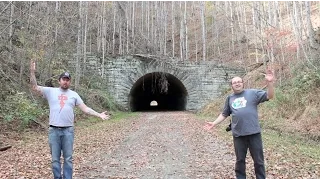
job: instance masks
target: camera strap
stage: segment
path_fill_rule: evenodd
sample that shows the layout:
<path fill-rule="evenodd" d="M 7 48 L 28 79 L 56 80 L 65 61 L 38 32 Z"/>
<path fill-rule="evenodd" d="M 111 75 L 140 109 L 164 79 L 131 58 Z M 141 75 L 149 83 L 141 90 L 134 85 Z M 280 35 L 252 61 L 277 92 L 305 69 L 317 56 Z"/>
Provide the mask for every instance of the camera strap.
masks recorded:
<path fill-rule="evenodd" d="M 230 102 L 230 95 L 228 95 L 227 100 L 228 98 L 228 103 L 230 111 L 231 111 Z M 232 122 L 232 114 L 230 117 L 230 126 Z"/>

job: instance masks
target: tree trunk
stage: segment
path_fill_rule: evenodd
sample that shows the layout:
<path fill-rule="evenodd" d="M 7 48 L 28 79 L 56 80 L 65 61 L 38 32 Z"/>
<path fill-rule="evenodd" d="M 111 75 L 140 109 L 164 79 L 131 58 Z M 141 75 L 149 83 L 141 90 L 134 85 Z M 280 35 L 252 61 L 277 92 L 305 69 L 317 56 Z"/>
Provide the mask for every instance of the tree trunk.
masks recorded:
<path fill-rule="evenodd" d="M 102 24 L 102 56 L 101 71 L 101 76 L 103 79 L 104 75 L 104 71 L 105 57 L 106 47 L 105 49 L 106 43 L 106 13 L 105 6 L 106 8 L 105 3 L 107 2 L 103 2 L 103 6 L 101 7 L 103 7 Z"/>
<path fill-rule="evenodd" d="M 76 66 L 75 83 L 75 89 L 76 91 L 79 87 L 80 78 L 81 72 L 80 64 L 81 54 L 81 27 L 82 11 L 82 3 L 80 0 L 79 5 L 79 10 L 78 27 L 78 32 L 77 37 L 78 35 L 77 42 L 77 49 L 76 62 Z"/>
<path fill-rule="evenodd" d="M 200 15 L 201 13 L 201 19 L 202 35 L 202 54 L 203 58 L 202 56 L 203 61 L 206 61 L 206 33 L 205 18 L 205 2 L 201 2 Z"/>
<path fill-rule="evenodd" d="M 117 6 L 115 2 L 112 2 L 113 6 L 113 27 L 112 42 L 112 52 L 113 56 L 115 53 L 115 43 L 116 27 L 116 11 L 117 13 L 116 9 L 117 10 L 116 8 Z"/>
<path fill-rule="evenodd" d="M 320 45 L 316 42 L 315 36 L 315 32 L 312 24 L 311 18 L 310 1 L 306 1 L 305 3 L 306 9 L 307 18 L 306 16 L 307 23 L 308 37 L 310 46 L 315 49 L 319 50 L 320 49 Z M 320 34 L 319 35 L 320 37 Z"/>
<path fill-rule="evenodd" d="M 9 50 L 10 50 L 8 58 L 9 62 L 11 62 L 13 50 L 12 42 L 13 32 L 13 21 L 14 9 L 14 5 L 13 3 L 15 2 L 9 2 L 11 3 L 10 7 L 11 7 L 10 11 L 9 24 L 10 24 L 9 29 Z"/>
<path fill-rule="evenodd" d="M 184 29 L 185 36 L 184 34 L 185 40 L 185 52 L 184 50 L 185 54 L 185 59 L 187 60 L 189 59 L 188 54 L 188 33 L 187 18 L 187 2 L 185 1 L 184 16 L 184 27 L 185 31 Z"/>
<path fill-rule="evenodd" d="M 83 45 L 83 65 L 82 72 L 85 73 L 86 71 L 87 51 L 87 37 L 88 21 L 88 2 L 84 2 L 85 4 L 85 15 L 84 30 Z"/>
<path fill-rule="evenodd" d="M 130 40 L 129 33 L 129 18 L 128 9 L 129 9 L 127 4 L 126 9 L 126 54 L 129 54 L 129 38 Z"/>
<path fill-rule="evenodd" d="M 181 18 L 180 23 L 180 57 L 181 61 L 185 61 L 184 60 L 185 55 L 184 57 L 184 50 L 183 52 L 184 48 L 184 37 L 183 37 L 184 35 L 183 28 L 184 30 L 183 25 L 183 18 Z M 182 6 L 181 2 L 182 4 L 181 0 L 179 3 L 180 11 L 180 17 L 182 13 L 181 14 L 182 10 Z"/>
<path fill-rule="evenodd" d="M 132 51 L 130 52 L 135 53 L 135 1 L 130 2 L 132 3 L 132 17 L 131 15 L 132 19 L 131 27 L 132 33 L 132 37 L 131 35 L 132 43 Z"/>
<path fill-rule="evenodd" d="M 167 53 L 167 44 L 166 46 L 167 42 L 167 28 L 168 24 L 167 21 L 168 21 L 167 19 L 168 13 L 165 2 L 163 2 L 163 7 L 164 23 L 164 49 L 163 47 L 164 51 L 163 53 L 166 57 Z"/>
<path fill-rule="evenodd" d="M 175 6 L 175 1 L 170 2 L 172 3 L 171 14 L 171 19 L 172 25 L 171 23 L 172 33 L 171 32 L 172 39 L 172 57 L 175 57 L 175 10 L 174 12 Z"/>
<path fill-rule="evenodd" d="M 234 22 L 233 15 L 233 10 L 234 12 L 233 7 L 233 3 L 229 1 L 230 13 L 230 24 L 231 36 L 231 40 L 232 54 L 235 52 L 235 43 L 234 45 L 235 40 L 234 25 L 233 20 Z"/>
<path fill-rule="evenodd" d="M 257 2 L 253 2 L 252 11 L 252 19 L 254 27 L 253 26 L 254 32 L 254 42 L 255 46 L 254 47 L 255 51 L 255 55 L 256 63 L 260 62 L 259 61 L 258 54 L 259 53 L 258 50 L 258 35 L 257 31 L 259 22 L 258 23 L 257 10 L 258 7 Z"/>

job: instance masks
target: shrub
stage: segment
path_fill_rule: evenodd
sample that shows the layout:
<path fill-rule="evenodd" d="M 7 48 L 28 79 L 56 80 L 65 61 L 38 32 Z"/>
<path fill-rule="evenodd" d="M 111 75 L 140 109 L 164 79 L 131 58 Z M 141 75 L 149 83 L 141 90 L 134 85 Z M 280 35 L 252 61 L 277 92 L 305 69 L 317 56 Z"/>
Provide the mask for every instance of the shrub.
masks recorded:
<path fill-rule="evenodd" d="M 28 126 L 32 121 L 36 119 L 41 115 L 42 115 L 44 111 L 40 108 L 38 104 L 31 101 L 24 92 L 20 92 L 13 95 L 10 95 L 6 98 L 5 103 L 6 101 L 6 106 L 4 107 L 1 115 L 6 123 L 8 123 L 14 120 L 18 120 L 20 125 L 20 128 L 24 128 Z"/>

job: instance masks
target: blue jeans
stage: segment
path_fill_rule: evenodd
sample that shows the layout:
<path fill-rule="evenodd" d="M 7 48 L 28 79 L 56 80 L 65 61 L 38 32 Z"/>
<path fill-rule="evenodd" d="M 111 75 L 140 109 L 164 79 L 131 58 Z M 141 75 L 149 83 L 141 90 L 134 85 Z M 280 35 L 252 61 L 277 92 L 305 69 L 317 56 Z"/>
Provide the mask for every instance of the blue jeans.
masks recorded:
<path fill-rule="evenodd" d="M 236 157 L 236 163 L 235 168 L 236 178 L 239 179 L 246 179 L 246 160 L 247 150 L 249 149 L 251 155 L 254 162 L 254 166 L 256 178 L 259 179 L 265 179 L 266 177 L 264 162 L 263 147 L 262 142 L 261 133 L 250 135 L 247 136 L 233 137 Z"/>
<path fill-rule="evenodd" d="M 52 170 L 54 177 L 54 179 L 62 179 L 60 178 L 68 179 L 72 179 L 73 169 L 73 164 L 72 160 L 74 137 L 74 127 L 56 128 L 58 127 L 49 127 L 49 142 L 50 150 L 52 158 Z M 63 177 L 61 174 L 61 161 L 60 163 L 61 151 L 64 159 L 63 166 Z"/>

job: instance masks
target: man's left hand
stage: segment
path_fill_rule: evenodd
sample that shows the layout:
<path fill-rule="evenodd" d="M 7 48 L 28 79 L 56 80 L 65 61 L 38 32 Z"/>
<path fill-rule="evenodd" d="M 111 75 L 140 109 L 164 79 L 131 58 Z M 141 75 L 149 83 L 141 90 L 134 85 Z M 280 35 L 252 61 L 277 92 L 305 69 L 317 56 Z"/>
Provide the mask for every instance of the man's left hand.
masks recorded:
<path fill-rule="evenodd" d="M 110 117 L 110 115 L 105 113 L 107 113 L 107 111 L 104 112 L 100 113 L 100 118 L 103 120 L 108 120 Z"/>
<path fill-rule="evenodd" d="M 266 81 L 269 82 L 273 82 L 274 80 L 274 74 L 272 70 L 270 69 L 269 68 L 266 72 L 265 77 Z"/>

